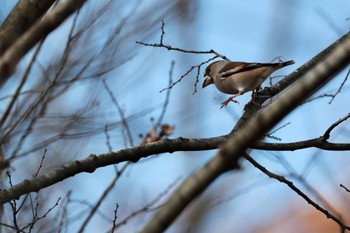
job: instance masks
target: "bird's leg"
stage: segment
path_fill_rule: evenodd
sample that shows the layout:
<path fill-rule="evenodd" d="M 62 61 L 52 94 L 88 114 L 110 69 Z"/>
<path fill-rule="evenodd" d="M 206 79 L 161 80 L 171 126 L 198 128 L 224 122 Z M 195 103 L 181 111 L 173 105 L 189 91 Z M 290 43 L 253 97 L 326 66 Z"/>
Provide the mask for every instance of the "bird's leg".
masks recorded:
<path fill-rule="evenodd" d="M 221 104 L 220 110 L 221 109 L 227 106 L 227 104 L 231 102 L 231 101 L 235 103 L 239 103 L 238 104 L 240 103 L 236 100 L 233 99 L 237 96 L 239 95 L 236 95 L 232 96 L 223 102 Z"/>

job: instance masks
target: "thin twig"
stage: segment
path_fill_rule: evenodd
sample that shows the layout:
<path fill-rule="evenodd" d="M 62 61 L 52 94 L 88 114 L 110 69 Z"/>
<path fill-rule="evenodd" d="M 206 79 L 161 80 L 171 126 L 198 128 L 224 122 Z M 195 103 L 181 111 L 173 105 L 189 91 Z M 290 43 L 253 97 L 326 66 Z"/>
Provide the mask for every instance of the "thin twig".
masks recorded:
<path fill-rule="evenodd" d="M 281 141 L 282 139 L 272 135 L 274 134 L 274 133 L 285 127 L 291 123 L 292 122 L 289 122 L 285 124 L 272 131 L 267 134 L 266 133 L 266 137 L 271 138 L 276 140 Z"/>
<path fill-rule="evenodd" d="M 106 124 L 105 127 L 104 131 L 106 138 L 106 144 L 109 152 L 112 152 L 113 151 L 112 146 L 110 142 L 110 136 L 108 132 L 108 124 Z"/>
<path fill-rule="evenodd" d="M 42 216 L 34 218 L 36 219 L 30 223 L 26 226 L 21 229 L 21 231 L 23 231 L 27 228 L 29 227 L 31 230 L 35 224 L 42 219 L 46 217 L 47 217 L 47 216 L 54 208 L 58 206 L 61 199 L 61 197 L 59 197 L 55 204 L 45 212 Z"/>
<path fill-rule="evenodd" d="M 346 82 L 350 74 L 350 67 L 344 79 L 340 85 L 337 91 L 333 94 L 325 93 L 321 95 L 310 98 L 306 100 L 302 103 L 299 105 L 302 105 L 313 101 L 317 99 L 326 98 L 331 98 L 331 100 L 327 103 L 330 104 L 334 101 L 334 100 L 336 96 L 340 93 Z"/>
<path fill-rule="evenodd" d="M 108 86 L 105 80 L 103 78 L 102 82 L 103 81 L 104 86 L 112 101 L 112 102 L 116 107 L 122 119 L 122 123 L 124 127 L 126 130 L 128 138 L 129 141 L 131 146 L 134 145 L 132 134 L 129 126 L 127 122 L 125 117 L 124 112 L 118 102 L 110 88 Z"/>
<path fill-rule="evenodd" d="M 133 212 L 116 225 L 115 228 L 119 228 L 120 226 L 124 225 L 133 218 L 141 214 L 146 212 L 153 211 L 159 208 L 162 204 L 158 206 L 154 207 L 151 206 L 153 206 L 158 202 L 165 196 L 169 193 L 172 188 L 177 184 L 180 179 L 177 179 L 166 188 L 163 192 L 159 193 L 157 197 L 156 197 L 144 206 L 141 208 Z"/>
<path fill-rule="evenodd" d="M 333 94 L 331 100 L 330 99 L 329 104 L 331 104 L 336 96 L 340 93 L 349 76 L 350 74 L 350 68 L 349 68 L 347 73 L 343 81 L 339 87 L 335 94 Z"/>
<path fill-rule="evenodd" d="M 284 177 L 274 173 L 268 170 L 263 166 L 261 165 L 246 153 L 243 153 L 243 157 L 245 158 L 253 165 L 269 177 L 279 181 L 280 182 L 285 184 L 291 189 L 295 192 L 311 205 L 319 211 L 323 213 L 326 217 L 331 219 L 339 225 L 343 230 L 347 229 L 350 230 L 350 226 L 348 226 L 339 219 L 323 208 L 315 202 L 298 188 L 290 181 L 288 180 Z"/>
<path fill-rule="evenodd" d="M 1 129 L 3 125 L 7 119 L 14 105 L 20 94 L 23 87 L 27 80 L 28 76 L 35 61 L 39 53 L 46 38 L 45 36 L 40 42 L 34 52 L 23 74 L 20 82 L 16 89 L 14 94 L 13 94 L 10 102 L 6 108 L 6 109 L 0 121 L 0 127 Z"/>
<path fill-rule="evenodd" d="M 205 51 L 200 51 L 190 50 L 174 47 L 173 47 L 170 45 L 165 45 L 163 39 L 164 41 L 165 32 L 164 28 L 165 24 L 163 20 L 162 21 L 161 31 L 160 42 L 158 43 L 148 43 L 137 41 L 135 42 L 138 44 L 145 45 L 143 46 L 157 47 L 161 47 L 165 48 L 170 51 L 173 50 L 173 51 L 177 51 L 185 53 L 198 54 L 213 54 L 217 57 L 219 57 L 225 60 L 229 60 L 227 57 L 219 53 L 212 49 Z"/>
<path fill-rule="evenodd" d="M 45 154 L 46 156 L 47 149 L 45 149 L 43 154 L 41 158 L 41 160 L 38 167 L 36 172 L 33 176 L 34 178 L 37 177 L 42 167 L 44 159 L 45 159 Z"/>
<path fill-rule="evenodd" d="M 340 187 L 344 188 L 346 191 L 350 193 L 350 190 L 346 187 L 344 185 L 340 184 Z"/>
<path fill-rule="evenodd" d="M 210 61 L 214 60 L 219 57 L 218 56 L 214 56 L 214 57 L 207 60 L 203 62 L 198 65 L 191 66 L 190 69 L 185 72 L 178 80 L 174 82 L 169 86 L 168 87 L 161 90 L 160 92 L 162 92 L 164 91 L 172 88 L 177 84 L 182 81 L 182 79 L 186 77 L 190 72 L 197 68 L 200 69 L 200 67 L 204 65 L 205 64 L 209 63 Z M 196 83 L 198 83 L 199 76 L 199 72 L 197 72 L 196 79 Z"/>
<path fill-rule="evenodd" d="M 114 211 L 114 216 L 112 226 L 113 224 L 113 226 L 110 232 L 113 233 L 115 229 L 116 225 L 117 215 L 119 206 L 117 202 L 116 204 L 116 207 Z"/>
<path fill-rule="evenodd" d="M 330 126 L 321 137 L 325 139 L 326 140 L 328 140 L 330 138 L 330 134 L 332 130 L 340 124 L 345 121 L 350 117 L 350 113 L 347 114 L 347 115 L 341 118 Z"/>
<path fill-rule="evenodd" d="M 161 124 L 163 120 L 164 116 L 166 112 L 170 97 L 170 94 L 171 88 L 168 88 L 167 91 L 166 96 L 162 109 L 162 111 L 159 117 L 155 126 L 155 127 L 159 127 Z M 173 81 L 172 80 L 173 72 L 175 64 L 175 61 L 172 61 L 171 64 L 169 71 L 169 86 L 171 86 Z"/>
<path fill-rule="evenodd" d="M 192 71 L 192 70 L 197 69 L 196 80 L 194 85 L 195 85 L 193 94 L 196 93 L 197 89 L 197 85 L 199 81 L 200 70 L 201 66 L 217 58 L 221 58 L 225 60 L 229 60 L 227 57 L 219 53 L 212 49 L 205 51 L 200 51 L 190 50 L 174 47 L 173 46 L 164 44 L 165 31 L 164 26 L 165 28 L 165 24 L 163 20 L 162 19 L 161 31 L 160 42 L 158 43 L 148 43 L 137 41 L 135 43 L 140 44 L 145 46 L 154 47 L 165 48 L 170 51 L 176 51 L 189 54 L 212 54 L 215 56 L 203 62 L 198 65 L 191 66 L 189 70 L 184 73 L 179 79 L 170 85 L 166 88 L 162 89 L 160 92 L 170 89 L 178 83 Z"/>
<path fill-rule="evenodd" d="M 87 225 L 95 214 L 102 203 L 110 192 L 114 187 L 116 183 L 129 165 L 129 162 L 125 164 L 124 165 L 120 171 L 116 173 L 115 177 L 113 179 L 103 193 L 99 199 L 96 203 L 92 208 L 87 217 L 84 221 L 80 228 L 78 232 L 80 233 L 84 232 Z"/>

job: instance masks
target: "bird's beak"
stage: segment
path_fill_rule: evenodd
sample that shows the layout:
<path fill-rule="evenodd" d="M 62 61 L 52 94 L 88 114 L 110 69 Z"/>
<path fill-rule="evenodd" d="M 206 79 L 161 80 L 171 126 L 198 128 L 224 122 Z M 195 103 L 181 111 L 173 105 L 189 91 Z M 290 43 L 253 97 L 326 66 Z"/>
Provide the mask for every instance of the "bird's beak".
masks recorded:
<path fill-rule="evenodd" d="M 209 85 L 212 84 L 213 84 L 213 78 L 207 75 L 208 76 L 205 76 L 202 84 L 202 88 L 204 88 Z"/>

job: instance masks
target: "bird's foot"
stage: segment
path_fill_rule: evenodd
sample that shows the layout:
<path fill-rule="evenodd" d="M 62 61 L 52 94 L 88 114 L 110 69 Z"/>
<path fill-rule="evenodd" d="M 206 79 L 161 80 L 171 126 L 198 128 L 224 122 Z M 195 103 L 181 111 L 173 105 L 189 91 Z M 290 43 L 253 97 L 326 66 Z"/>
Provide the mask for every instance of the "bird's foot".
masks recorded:
<path fill-rule="evenodd" d="M 228 99 L 221 103 L 221 105 L 220 109 L 221 109 L 227 106 L 229 104 L 227 103 L 233 102 L 238 104 L 240 103 L 236 100 L 233 99 L 237 96 L 233 96 L 229 98 Z"/>

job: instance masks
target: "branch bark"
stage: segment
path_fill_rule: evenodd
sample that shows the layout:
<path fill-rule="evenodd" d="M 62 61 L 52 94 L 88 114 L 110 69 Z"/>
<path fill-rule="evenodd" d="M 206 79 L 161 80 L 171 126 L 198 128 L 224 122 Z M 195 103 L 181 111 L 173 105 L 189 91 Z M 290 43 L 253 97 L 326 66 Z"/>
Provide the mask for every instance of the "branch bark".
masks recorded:
<path fill-rule="evenodd" d="M 0 86 L 13 74 L 18 63 L 27 52 L 37 43 L 60 25 L 66 19 L 73 13 L 77 10 L 84 4 L 85 0 L 68 0 L 63 3 L 58 5 L 41 20 L 37 22 L 19 38 L 15 41 L 13 45 L 7 49 L 5 53 L 1 56 L 0 61 Z"/>
<path fill-rule="evenodd" d="M 55 1 L 56 0 L 21 0 L 15 6 L 2 24 L 0 28 L 0 56 L 28 29 L 43 15 L 45 14 Z"/>
<path fill-rule="evenodd" d="M 21 196 L 30 192 L 37 192 L 43 189 L 68 178 L 84 172 L 92 172 L 96 169 L 110 165 L 128 161 L 135 162 L 142 158 L 161 153 L 172 153 L 176 151 L 195 151 L 212 150 L 217 148 L 227 140 L 227 135 L 213 138 L 193 139 L 181 138 L 167 139 L 160 141 L 146 144 L 110 153 L 98 155 L 91 155 L 85 159 L 68 163 L 52 171 L 31 180 L 26 180 L 19 184 L 15 185 L 8 189 L 0 190 L 0 204 L 3 204 L 13 199 L 19 198 Z M 291 151 L 313 147 L 328 150 L 339 151 L 350 150 L 350 144 L 332 143 L 326 141 L 321 137 L 318 138 L 304 141 L 289 143 L 272 143 L 256 142 L 250 147 L 253 149 L 267 150 L 284 151 Z"/>

